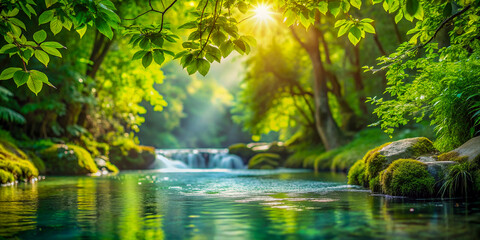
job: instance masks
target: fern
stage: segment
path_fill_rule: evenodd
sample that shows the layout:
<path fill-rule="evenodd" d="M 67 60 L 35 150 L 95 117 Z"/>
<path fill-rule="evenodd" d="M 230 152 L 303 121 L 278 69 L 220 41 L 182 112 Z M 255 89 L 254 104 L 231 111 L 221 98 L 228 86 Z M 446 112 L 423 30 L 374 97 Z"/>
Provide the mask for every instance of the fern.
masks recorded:
<path fill-rule="evenodd" d="M 24 117 L 20 114 L 8 108 L 1 106 L 0 107 L 0 120 L 8 122 L 15 123 L 24 124 L 26 121 Z"/>

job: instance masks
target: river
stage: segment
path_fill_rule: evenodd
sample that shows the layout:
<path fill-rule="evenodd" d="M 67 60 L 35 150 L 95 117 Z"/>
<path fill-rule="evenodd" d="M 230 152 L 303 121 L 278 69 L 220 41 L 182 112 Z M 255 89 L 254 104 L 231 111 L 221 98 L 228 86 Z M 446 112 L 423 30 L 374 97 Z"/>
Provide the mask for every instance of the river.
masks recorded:
<path fill-rule="evenodd" d="M 480 201 L 469 202 L 458 200 L 412 200 L 373 195 L 365 189 L 346 185 L 346 175 L 331 173 L 315 173 L 302 170 L 291 170 L 283 169 L 270 171 L 260 170 L 183 169 L 167 171 L 156 170 L 123 172 L 115 176 L 89 177 L 48 177 L 40 182 L 0 188 L 0 238 L 41 239 L 246 239 L 449 239 L 480 239 Z"/>

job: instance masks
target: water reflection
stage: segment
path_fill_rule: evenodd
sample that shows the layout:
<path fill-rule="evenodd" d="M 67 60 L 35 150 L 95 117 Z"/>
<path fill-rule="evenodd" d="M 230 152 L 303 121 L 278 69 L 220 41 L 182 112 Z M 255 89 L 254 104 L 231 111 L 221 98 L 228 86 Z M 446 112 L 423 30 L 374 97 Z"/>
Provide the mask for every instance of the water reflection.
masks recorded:
<path fill-rule="evenodd" d="M 82 239 L 86 238 L 105 239 L 347 239 L 404 239 L 408 238 L 443 239 L 477 239 L 480 235 L 480 202 L 437 201 L 433 202 L 385 198 L 381 196 L 371 196 L 369 192 L 345 185 L 345 175 L 298 172 L 256 171 L 228 171 L 224 172 L 212 172 L 166 173 L 158 172 L 130 173 L 107 177 L 51 177 L 40 183 L 0 188 L 0 236 L 27 239 Z"/>

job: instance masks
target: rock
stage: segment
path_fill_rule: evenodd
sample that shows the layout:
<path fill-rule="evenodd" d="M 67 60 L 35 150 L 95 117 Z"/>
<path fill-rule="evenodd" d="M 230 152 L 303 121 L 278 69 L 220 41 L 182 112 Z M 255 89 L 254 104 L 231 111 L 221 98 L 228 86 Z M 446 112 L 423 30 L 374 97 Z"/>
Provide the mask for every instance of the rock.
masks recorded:
<path fill-rule="evenodd" d="M 250 159 L 248 166 L 249 169 L 275 169 L 279 167 L 281 158 L 278 154 L 268 153 L 259 153 Z"/>
<path fill-rule="evenodd" d="M 76 145 L 70 144 L 55 144 L 50 147 L 40 152 L 40 156 L 43 160 L 45 164 L 45 170 L 47 174 L 64 175 L 71 175 L 94 174 L 98 172 L 99 170 L 95 162 L 88 151 L 81 147 Z"/>
<path fill-rule="evenodd" d="M 380 182 L 382 191 L 386 194 L 394 196 L 421 197 L 429 197 L 433 196 L 434 192 L 435 179 L 427 170 L 427 165 L 419 161 L 412 159 L 398 159 L 388 166 L 389 167 L 380 174 Z"/>
<path fill-rule="evenodd" d="M 348 173 L 348 184 L 366 186 L 365 179 L 365 164 L 363 160 L 358 160 L 350 169 Z"/>
<path fill-rule="evenodd" d="M 423 155 L 432 154 L 436 152 L 432 142 L 428 139 L 424 137 L 418 137 L 416 138 L 410 138 L 397 141 L 393 142 L 380 150 L 379 149 L 379 154 L 385 156 L 386 163 L 390 163 L 398 159 L 414 159 L 419 157 Z"/>
<path fill-rule="evenodd" d="M 156 155 L 155 154 L 155 150 L 153 147 L 136 145 L 127 143 L 127 144 L 114 145 L 110 147 L 110 152 L 109 156 L 110 162 L 122 170 L 132 169 L 147 169 L 154 163 Z"/>
<path fill-rule="evenodd" d="M 255 153 L 251 148 L 247 147 L 247 145 L 242 143 L 237 143 L 239 144 L 234 144 L 228 147 L 229 152 L 227 153 L 239 156 L 246 165 L 252 156 L 253 157 L 255 154 Z"/>
<path fill-rule="evenodd" d="M 446 176 L 448 173 L 448 167 L 452 166 L 453 165 L 457 163 L 453 161 L 432 161 L 430 162 L 425 162 L 423 163 L 427 165 L 427 170 L 431 176 L 433 176 L 435 180 L 435 188 L 438 189 L 442 186 L 445 180 L 444 180 Z"/>
<path fill-rule="evenodd" d="M 377 176 L 379 172 L 386 168 L 390 164 L 394 161 L 400 159 L 416 159 L 422 156 L 428 156 L 432 155 L 437 151 L 434 147 L 432 142 L 428 139 L 424 137 L 413 138 L 405 139 L 397 141 L 391 143 L 387 143 L 372 150 L 367 153 L 363 158 L 365 162 L 366 166 L 366 180 L 369 181 Z"/>
<path fill-rule="evenodd" d="M 479 136 L 469 140 L 459 147 L 449 152 L 439 155 L 438 158 L 439 161 L 457 161 L 455 162 L 467 161 L 475 163 L 479 163 L 480 161 L 480 136 Z"/>

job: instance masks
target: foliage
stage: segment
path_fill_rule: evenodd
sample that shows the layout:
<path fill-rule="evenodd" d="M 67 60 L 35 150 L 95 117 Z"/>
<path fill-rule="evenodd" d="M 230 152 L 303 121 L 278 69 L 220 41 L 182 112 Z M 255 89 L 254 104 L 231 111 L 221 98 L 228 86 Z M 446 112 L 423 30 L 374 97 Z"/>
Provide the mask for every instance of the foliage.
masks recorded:
<path fill-rule="evenodd" d="M 152 147 L 138 146 L 132 138 L 128 137 L 117 137 L 111 143 L 109 156 L 110 162 L 122 170 L 127 169 L 148 169 L 150 165 L 154 162 L 155 158 L 155 149 Z"/>
<path fill-rule="evenodd" d="M 445 176 L 444 182 L 440 189 L 440 193 L 443 198 L 447 195 L 450 197 L 455 196 L 462 196 L 467 198 L 469 195 L 472 196 L 474 191 L 475 179 L 474 170 L 476 170 L 475 165 L 467 161 L 461 163 L 455 164 L 449 167 L 446 175 Z"/>
<path fill-rule="evenodd" d="M 25 123 L 25 119 L 22 115 L 15 111 L 5 106 L 0 106 L 0 120 L 11 123 L 16 123 L 23 124 Z M 2 105 L 8 103 L 8 102 L 13 95 L 14 94 L 7 89 L 1 86 L 0 87 L 0 102 Z"/>
<path fill-rule="evenodd" d="M 381 69 L 387 69 L 387 77 L 389 86 L 386 91 L 396 98 L 389 100 L 373 98 L 369 100 L 378 106 L 374 111 L 381 120 L 375 124 L 380 124 L 387 134 L 391 134 L 394 128 L 409 122 L 411 117 L 416 121 L 420 121 L 429 115 L 432 124 L 436 126 L 438 139 L 435 144 L 440 150 L 445 151 L 452 149 L 474 136 L 478 135 L 478 106 L 479 76 L 478 67 L 479 63 L 478 40 L 478 18 L 478 1 L 451 1 L 439 4 L 424 2 L 425 19 L 418 22 L 409 34 L 415 33 L 408 42 L 402 44 L 395 53 L 381 58 L 381 63 L 386 64 Z M 452 22 L 452 27 L 448 29 L 448 35 L 439 44 L 430 42 L 439 32 L 446 22 L 439 25 L 438 21 L 445 18 Z M 459 10 L 452 10 L 452 5 Z"/>
<path fill-rule="evenodd" d="M 390 195 L 397 196 L 420 197 L 428 197 L 433 195 L 435 180 L 428 172 L 425 164 L 413 159 L 399 159 L 390 164 L 386 170 L 381 174 L 381 184 L 383 192 Z"/>

